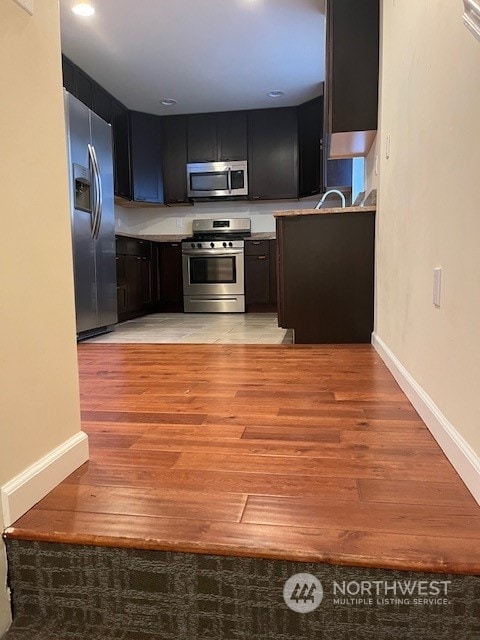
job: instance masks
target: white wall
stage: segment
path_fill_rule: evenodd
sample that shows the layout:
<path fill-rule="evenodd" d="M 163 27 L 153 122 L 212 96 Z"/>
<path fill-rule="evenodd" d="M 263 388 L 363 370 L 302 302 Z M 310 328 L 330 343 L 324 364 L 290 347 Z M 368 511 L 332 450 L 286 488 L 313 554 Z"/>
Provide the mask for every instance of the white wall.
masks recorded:
<path fill-rule="evenodd" d="M 160 234 L 187 235 L 191 234 L 193 218 L 250 217 L 252 225 L 252 232 L 275 232 L 275 226 L 274 211 L 311 208 L 321 199 L 320 195 L 299 200 L 289 200 L 258 202 L 240 201 L 197 202 L 192 206 L 184 206 L 145 208 L 128 208 L 119 206 L 115 207 L 116 225 L 116 230 L 128 233 L 154 235 Z M 177 220 L 181 222 L 177 227 Z"/>
<path fill-rule="evenodd" d="M 2 247 L 0 258 L 2 312 L 0 316 L 1 387 L 0 420 L 0 485 L 2 489 L 22 472 L 80 432 L 71 246 L 65 135 L 62 92 L 58 1 L 54 0 L 35 1 L 33 17 L 12 0 L 0 0 L 0 66 L 2 93 L 0 101 L 0 168 L 2 200 Z M 0 541 L 0 636 L 9 622 L 8 601 L 5 585 L 5 563 L 3 545 Z M 35 491 L 42 479 L 36 478 Z M 0 525 L 9 524 L 4 517 Z"/>
<path fill-rule="evenodd" d="M 380 157 L 377 230 L 376 333 L 435 404 L 476 456 L 480 456 L 480 411 L 477 404 L 480 387 L 480 128 L 480 44 L 462 24 L 463 2 L 448 0 L 383 0 L 383 36 L 380 115 L 380 130 L 377 149 Z M 441 309 L 432 304 L 433 269 L 438 266 L 443 270 Z M 391 136 L 391 158 L 386 160 L 387 135 Z"/>

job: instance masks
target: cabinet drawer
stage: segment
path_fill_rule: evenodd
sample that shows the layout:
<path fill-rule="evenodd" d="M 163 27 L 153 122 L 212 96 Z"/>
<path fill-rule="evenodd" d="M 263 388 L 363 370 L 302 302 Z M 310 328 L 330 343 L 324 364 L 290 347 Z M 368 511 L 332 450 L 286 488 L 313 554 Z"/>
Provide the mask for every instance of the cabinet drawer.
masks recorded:
<path fill-rule="evenodd" d="M 147 240 L 141 240 L 134 238 L 120 236 L 116 236 L 116 251 L 117 255 L 132 255 L 150 258 L 151 256 L 151 242 Z"/>
<path fill-rule="evenodd" d="M 270 252 L 270 240 L 247 240 L 245 243 L 245 255 L 263 255 L 268 256 Z"/>

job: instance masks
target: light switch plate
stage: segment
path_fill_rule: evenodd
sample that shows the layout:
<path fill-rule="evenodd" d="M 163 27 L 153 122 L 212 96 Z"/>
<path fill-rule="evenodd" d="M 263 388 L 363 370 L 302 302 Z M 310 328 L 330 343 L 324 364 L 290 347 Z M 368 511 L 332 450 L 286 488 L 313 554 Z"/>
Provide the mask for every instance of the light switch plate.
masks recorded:
<path fill-rule="evenodd" d="M 34 0 L 14 0 L 16 3 L 32 16 L 34 15 Z"/>

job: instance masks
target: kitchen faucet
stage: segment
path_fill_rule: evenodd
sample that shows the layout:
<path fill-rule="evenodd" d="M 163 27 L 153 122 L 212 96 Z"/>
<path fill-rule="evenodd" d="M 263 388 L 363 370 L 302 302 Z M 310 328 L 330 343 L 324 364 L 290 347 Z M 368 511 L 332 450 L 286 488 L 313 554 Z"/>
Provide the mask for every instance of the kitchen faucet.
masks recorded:
<path fill-rule="evenodd" d="M 327 196 L 334 193 L 339 195 L 341 199 L 342 204 L 342 208 L 346 208 L 346 202 L 344 194 L 340 191 L 336 189 L 332 189 L 324 193 L 321 199 L 314 208 L 316 209 L 320 209 L 324 202 Z"/>

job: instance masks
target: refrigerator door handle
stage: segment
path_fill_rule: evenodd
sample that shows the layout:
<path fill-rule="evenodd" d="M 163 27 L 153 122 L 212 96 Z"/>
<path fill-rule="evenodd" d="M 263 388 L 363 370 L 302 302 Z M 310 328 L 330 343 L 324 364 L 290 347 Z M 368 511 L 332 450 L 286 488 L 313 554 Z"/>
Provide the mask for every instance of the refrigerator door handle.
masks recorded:
<path fill-rule="evenodd" d="M 88 144 L 88 150 L 91 162 L 94 179 L 94 199 L 92 230 L 92 238 L 98 238 L 100 229 L 102 213 L 102 190 L 99 166 L 94 145 Z"/>

